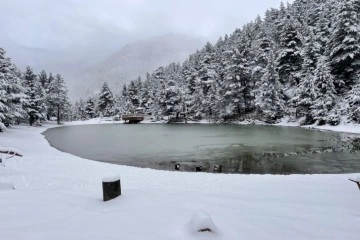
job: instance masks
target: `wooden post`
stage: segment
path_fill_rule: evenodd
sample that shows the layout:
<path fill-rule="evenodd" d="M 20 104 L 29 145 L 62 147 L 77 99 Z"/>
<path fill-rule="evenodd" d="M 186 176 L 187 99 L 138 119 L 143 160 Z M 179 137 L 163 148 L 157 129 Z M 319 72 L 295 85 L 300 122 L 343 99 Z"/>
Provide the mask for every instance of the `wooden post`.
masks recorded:
<path fill-rule="evenodd" d="M 176 164 L 175 165 L 175 170 L 178 171 L 180 170 L 180 164 L 178 163 Z"/>
<path fill-rule="evenodd" d="M 120 177 L 118 176 L 114 177 L 111 177 L 103 178 L 102 184 L 103 190 L 103 201 L 106 201 L 111 200 L 121 195 L 121 190 Z"/>

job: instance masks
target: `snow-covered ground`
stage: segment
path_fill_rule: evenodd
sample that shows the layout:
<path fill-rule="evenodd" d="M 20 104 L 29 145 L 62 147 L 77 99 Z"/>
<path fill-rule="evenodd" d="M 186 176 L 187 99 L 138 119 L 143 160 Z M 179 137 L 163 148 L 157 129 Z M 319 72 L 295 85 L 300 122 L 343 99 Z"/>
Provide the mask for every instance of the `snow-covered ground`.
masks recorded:
<path fill-rule="evenodd" d="M 347 121 L 346 117 L 342 117 L 339 125 L 335 126 L 328 125 L 318 126 L 317 124 L 311 125 L 304 125 L 300 127 L 307 128 L 316 129 L 332 131 L 349 133 L 353 133 L 360 134 L 360 124 L 358 124 L 352 123 Z M 299 122 L 290 122 L 289 123 L 288 118 L 283 118 L 280 123 L 279 123 L 275 125 L 282 126 L 291 126 L 296 127 L 300 126 Z"/>
<path fill-rule="evenodd" d="M 8 240 L 75 239 L 120 239 L 124 240 L 197 239 L 342 239 L 352 240 L 359 239 L 360 210 L 360 192 L 355 184 L 347 179 L 357 179 L 360 174 L 322 175 L 243 175 L 171 172 L 107 164 L 79 158 L 52 148 L 41 133 L 47 128 L 55 125 L 46 125 L 36 128 L 16 125 L 0 135 L 0 146 L 18 148 L 25 156 L 5 160 L 6 167 L 0 167 L 0 239 Z M 101 185 L 103 177 L 121 176 L 122 194 L 119 198 L 103 203 Z M 197 226 L 204 228 L 209 227 L 213 232 L 197 232 Z M 99 119 L 85 122 L 90 124 L 99 123 Z"/>

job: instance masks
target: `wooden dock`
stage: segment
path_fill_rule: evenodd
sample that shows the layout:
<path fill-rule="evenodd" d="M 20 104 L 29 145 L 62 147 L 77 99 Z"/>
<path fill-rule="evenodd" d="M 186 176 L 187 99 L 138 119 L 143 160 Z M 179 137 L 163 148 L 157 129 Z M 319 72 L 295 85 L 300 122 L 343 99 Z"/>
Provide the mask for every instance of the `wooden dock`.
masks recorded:
<path fill-rule="evenodd" d="M 144 120 L 144 116 L 143 115 L 133 114 L 124 114 L 126 115 L 122 115 L 122 120 L 126 121 L 124 122 L 126 123 L 130 123 L 130 124 L 134 123 L 138 123 Z"/>

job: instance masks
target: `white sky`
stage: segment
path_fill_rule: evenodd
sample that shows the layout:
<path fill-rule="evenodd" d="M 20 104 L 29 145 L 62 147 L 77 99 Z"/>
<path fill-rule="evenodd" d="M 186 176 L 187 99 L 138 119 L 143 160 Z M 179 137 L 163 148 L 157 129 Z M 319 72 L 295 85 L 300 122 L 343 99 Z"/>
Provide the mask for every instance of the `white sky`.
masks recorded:
<path fill-rule="evenodd" d="M 138 0 L 0 0 L 1 11 L 0 18 L 0 47 L 4 47 L 9 53 L 19 57 L 24 48 L 36 49 L 45 51 L 82 52 L 92 49 L 95 57 L 101 53 L 110 54 L 116 51 L 123 45 L 139 39 L 170 33 L 183 34 L 197 38 L 213 41 L 226 33 L 230 33 L 244 24 L 254 19 L 258 14 L 263 15 L 266 9 L 273 7 L 278 8 L 281 0 Z"/>

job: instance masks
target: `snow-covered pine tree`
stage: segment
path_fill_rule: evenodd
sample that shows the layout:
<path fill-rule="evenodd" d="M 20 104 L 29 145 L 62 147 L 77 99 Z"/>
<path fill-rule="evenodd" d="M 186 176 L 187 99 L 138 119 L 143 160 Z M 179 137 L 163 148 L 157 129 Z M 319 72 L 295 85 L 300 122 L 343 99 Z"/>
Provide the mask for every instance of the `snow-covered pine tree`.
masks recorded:
<path fill-rule="evenodd" d="M 112 93 L 106 82 L 105 81 L 100 91 L 98 101 L 98 105 L 97 103 L 99 113 L 103 116 L 106 117 L 108 117 L 114 115 L 114 98 Z"/>
<path fill-rule="evenodd" d="M 349 91 L 346 97 L 347 103 L 348 101 L 349 107 L 348 112 L 347 112 L 350 119 L 358 123 L 360 123 L 360 83 L 358 83 L 353 86 L 352 90 Z M 358 78 L 358 82 L 360 82 L 360 78 Z"/>
<path fill-rule="evenodd" d="M 294 96 L 288 101 L 288 105 L 292 107 L 296 108 L 296 117 L 298 118 L 303 117 L 307 118 L 301 123 L 312 123 L 313 119 L 310 113 L 310 108 L 314 103 L 315 99 L 315 95 L 314 88 L 315 88 L 314 81 L 314 72 L 316 68 L 318 58 L 320 54 L 319 52 L 320 50 L 315 46 L 314 35 L 311 27 L 306 27 L 306 36 L 304 36 L 304 46 L 301 54 L 303 58 L 300 82 L 298 86 L 294 91 Z"/>
<path fill-rule="evenodd" d="M 14 64 L 9 65 L 9 73 L 7 77 L 8 86 L 7 87 L 7 93 L 9 97 L 8 100 L 7 104 L 8 108 L 8 111 L 6 115 L 6 122 L 10 124 L 13 124 L 20 121 L 19 120 L 20 118 L 26 116 L 26 112 L 24 110 L 22 106 L 25 101 L 26 97 L 25 93 L 25 89 L 21 84 L 21 74 L 20 72 Z"/>
<path fill-rule="evenodd" d="M 19 77 L 18 70 L 11 60 L 5 56 L 5 51 L 0 47 L 0 114 L 1 130 L 4 126 L 9 126 L 10 124 L 14 124 L 15 121 L 24 114 L 22 107 L 22 102 L 25 96 L 24 93 L 25 89 L 21 85 Z"/>
<path fill-rule="evenodd" d="M 95 117 L 96 115 L 96 108 L 94 100 L 91 98 L 89 98 L 86 102 L 84 111 L 85 115 L 86 118 L 90 119 Z"/>
<path fill-rule="evenodd" d="M 32 69 L 28 66 L 24 74 L 24 80 L 23 84 L 26 89 L 27 100 L 25 106 L 26 111 L 28 115 L 29 119 L 30 126 L 32 126 L 35 122 L 40 121 L 40 120 L 45 118 L 44 114 L 46 114 L 42 111 L 44 111 L 46 107 L 44 107 L 45 104 L 43 91 L 40 82 L 39 82 L 37 77 L 34 73 Z"/>
<path fill-rule="evenodd" d="M 39 80 L 42 86 L 42 88 L 46 89 L 48 84 L 48 80 L 47 73 L 44 71 L 46 70 L 42 70 L 38 75 Z"/>
<path fill-rule="evenodd" d="M 151 83 L 150 74 L 147 74 L 146 78 L 142 85 L 141 91 L 140 92 L 141 96 L 140 97 L 141 101 L 140 106 L 146 109 L 146 111 L 149 111 L 150 107 L 153 103 L 153 98 L 151 92 Z"/>
<path fill-rule="evenodd" d="M 344 92 L 351 87 L 356 80 L 360 71 L 360 21 L 359 17 L 360 7 L 360 0 L 345 0 L 340 2 L 339 10 L 334 24 L 334 28 L 332 32 L 328 46 L 328 50 L 330 58 L 331 71 L 335 76 L 335 83 L 336 87 L 339 92 Z"/>
<path fill-rule="evenodd" d="M 275 63 L 273 53 L 271 50 L 268 55 L 268 63 L 263 76 L 260 83 L 258 91 L 256 92 L 255 101 L 255 105 L 257 109 L 257 112 L 263 114 L 265 119 L 264 120 L 268 122 L 274 122 L 283 116 L 285 108 L 285 104 L 280 93 L 281 85 L 277 71 L 275 69 Z"/>
<path fill-rule="evenodd" d="M 301 48 L 302 44 L 299 29 L 300 24 L 289 15 L 287 15 L 284 25 L 280 34 L 280 48 L 277 59 L 276 63 L 279 75 L 280 81 L 282 83 L 287 87 L 292 86 L 299 84 L 300 78 L 299 73 L 301 69 L 302 61 L 301 54 Z"/>
<path fill-rule="evenodd" d="M 6 128 L 4 122 L 6 123 L 6 113 L 8 112 L 8 108 L 7 103 L 9 101 L 9 97 L 7 93 L 7 88 L 8 84 L 7 79 L 8 69 L 11 64 L 10 59 L 5 57 L 5 52 L 1 47 L 0 49 L 0 131 L 2 131 Z"/>
<path fill-rule="evenodd" d="M 313 103 L 310 108 L 311 110 L 311 114 L 314 120 L 318 121 L 318 124 L 322 125 L 328 123 L 335 125 L 339 123 L 339 116 L 337 116 L 337 110 L 338 109 L 334 108 L 336 101 L 336 92 L 334 82 L 334 77 L 332 76 L 328 60 L 324 55 L 319 60 L 317 64 L 314 74 L 314 80 L 315 89 L 314 87 L 315 95 L 315 99 Z"/>
<path fill-rule="evenodd" d="M 60 74 L 55 75 L 55 79 L 50 82 L 48 88 L 47 102 L 49 107 L 50 117 L 55 117 L 55 115 L 57 119 L 57 123 L 60 124 L 68 113 L 70 104 L 67 95 L 67 89 L 64 80 Z"/>

